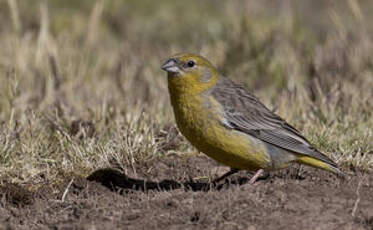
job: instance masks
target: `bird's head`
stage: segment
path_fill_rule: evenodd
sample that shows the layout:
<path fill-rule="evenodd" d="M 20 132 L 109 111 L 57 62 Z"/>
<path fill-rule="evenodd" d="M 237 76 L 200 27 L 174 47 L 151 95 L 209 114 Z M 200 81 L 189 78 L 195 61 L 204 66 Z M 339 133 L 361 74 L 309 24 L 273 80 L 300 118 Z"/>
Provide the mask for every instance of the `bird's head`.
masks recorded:
<path fill-rule="evenodd" d="M 215 85 L 218 78 L 218 74 L 216 68 L 206 59 L 202 56 L 188 53 L 180 53 L 182 54 L 177 54 L 171 57 L 163 64 L 161 68 L 168 73 L 168 78 L 169 86 L 170 90 L 178 90 L 189 91 L 189 93 L 198 93 L 210 88 Z"/>

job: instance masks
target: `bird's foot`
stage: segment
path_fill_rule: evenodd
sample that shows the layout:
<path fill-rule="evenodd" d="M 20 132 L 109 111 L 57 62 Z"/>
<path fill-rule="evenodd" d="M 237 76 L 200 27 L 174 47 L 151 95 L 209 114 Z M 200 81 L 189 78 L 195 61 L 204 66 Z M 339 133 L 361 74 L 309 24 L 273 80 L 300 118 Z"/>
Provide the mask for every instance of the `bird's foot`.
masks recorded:
<path fill-rule="evenodd" d="M 263 169 L 259 169 L 249 181 L 250 184 L 254 185 L 258 179 L 259 177 L 264 176 L 264 171 Z"/>

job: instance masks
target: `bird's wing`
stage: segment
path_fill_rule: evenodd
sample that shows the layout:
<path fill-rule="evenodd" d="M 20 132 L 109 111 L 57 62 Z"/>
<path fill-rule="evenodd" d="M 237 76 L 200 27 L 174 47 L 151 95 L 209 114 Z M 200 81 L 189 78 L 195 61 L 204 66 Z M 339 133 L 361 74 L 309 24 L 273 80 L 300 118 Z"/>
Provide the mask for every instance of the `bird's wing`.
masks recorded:
<path fill-rule="evenodd" d="M 263 105 L 256 97 L 251 94 L 243 87 L 224 77 L 222 77 L 212 91 L 213 96 L 223 107 L 227 124 L 229 127 L 253 136 L 265 142 L 290 151 L 318 159 L 336 167 L 335 163 L 312 146 L 304 136 L 298 131 L 284 120 Z"/>

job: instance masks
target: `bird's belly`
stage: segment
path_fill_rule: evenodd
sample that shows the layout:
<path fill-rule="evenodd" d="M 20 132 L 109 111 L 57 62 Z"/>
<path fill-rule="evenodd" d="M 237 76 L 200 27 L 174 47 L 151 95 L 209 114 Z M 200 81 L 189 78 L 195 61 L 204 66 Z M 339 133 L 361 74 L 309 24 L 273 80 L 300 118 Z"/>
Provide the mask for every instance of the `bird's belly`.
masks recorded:
<path fill-rule="evenodd" d="M 272 167 L 271 159 L 263 142 L 244 133 L 225 127 L 221 122 L 221 117 L 214 113 L 204 112 L 195 113 L 191 112 L 191 109 L 187 109 L 186 113 L 175 113 L 176 120 L 179 128 L 182 133 L 188 140 L 192 144 L 200 151 L 217 161 L 232 168 L 249 170 L 268 169 Z"/>
<path fill-rule="evenodd" d="M 223 164 L 230 166 L 231 168 L 251 170 L 265 169 L 271 167 L 271 159 L 268 154 L 265 147 L 260 140 L 258 140 L 245 134 L 240 133 L 237 131 L 227 129 L 224 127 L 210 127 L 208 134 L 204 140 L 199 140 L 196 147 L 210 157 Z"/>

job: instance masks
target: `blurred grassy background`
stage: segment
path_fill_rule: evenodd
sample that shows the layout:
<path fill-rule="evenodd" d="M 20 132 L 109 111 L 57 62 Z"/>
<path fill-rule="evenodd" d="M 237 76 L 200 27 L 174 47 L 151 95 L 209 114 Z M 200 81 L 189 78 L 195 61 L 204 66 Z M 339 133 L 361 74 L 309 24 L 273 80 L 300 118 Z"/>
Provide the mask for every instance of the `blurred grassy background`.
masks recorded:
<path fill-rule="evenodd" d="M 0 179 L 21 183 L 53 181 L 69 173 L 86 175 L 96 169 L 104 167 L 114 167 L 125 171 L 134 169 L 133 164 L 160 155 L 195 151 L 177 131 L 168 97 L 166 74 L 160 70 L 160 64 L 171 54 L 188 51 L 202 54 L 215 63 L 224 74 L 244 84 L 267 105 L 302 131 L 311 142 L 345 168 L 373 169 L 373 52 L 372 34 L 373 30 L 373 4 L 369 1 L 348 0 L 344 1 L 261 1 L 249 0 L 229 1 L 207 0 L 203 1 L 99 0 L 60 0 L 36 1 L 2 0 L 0 6 Z"/>

